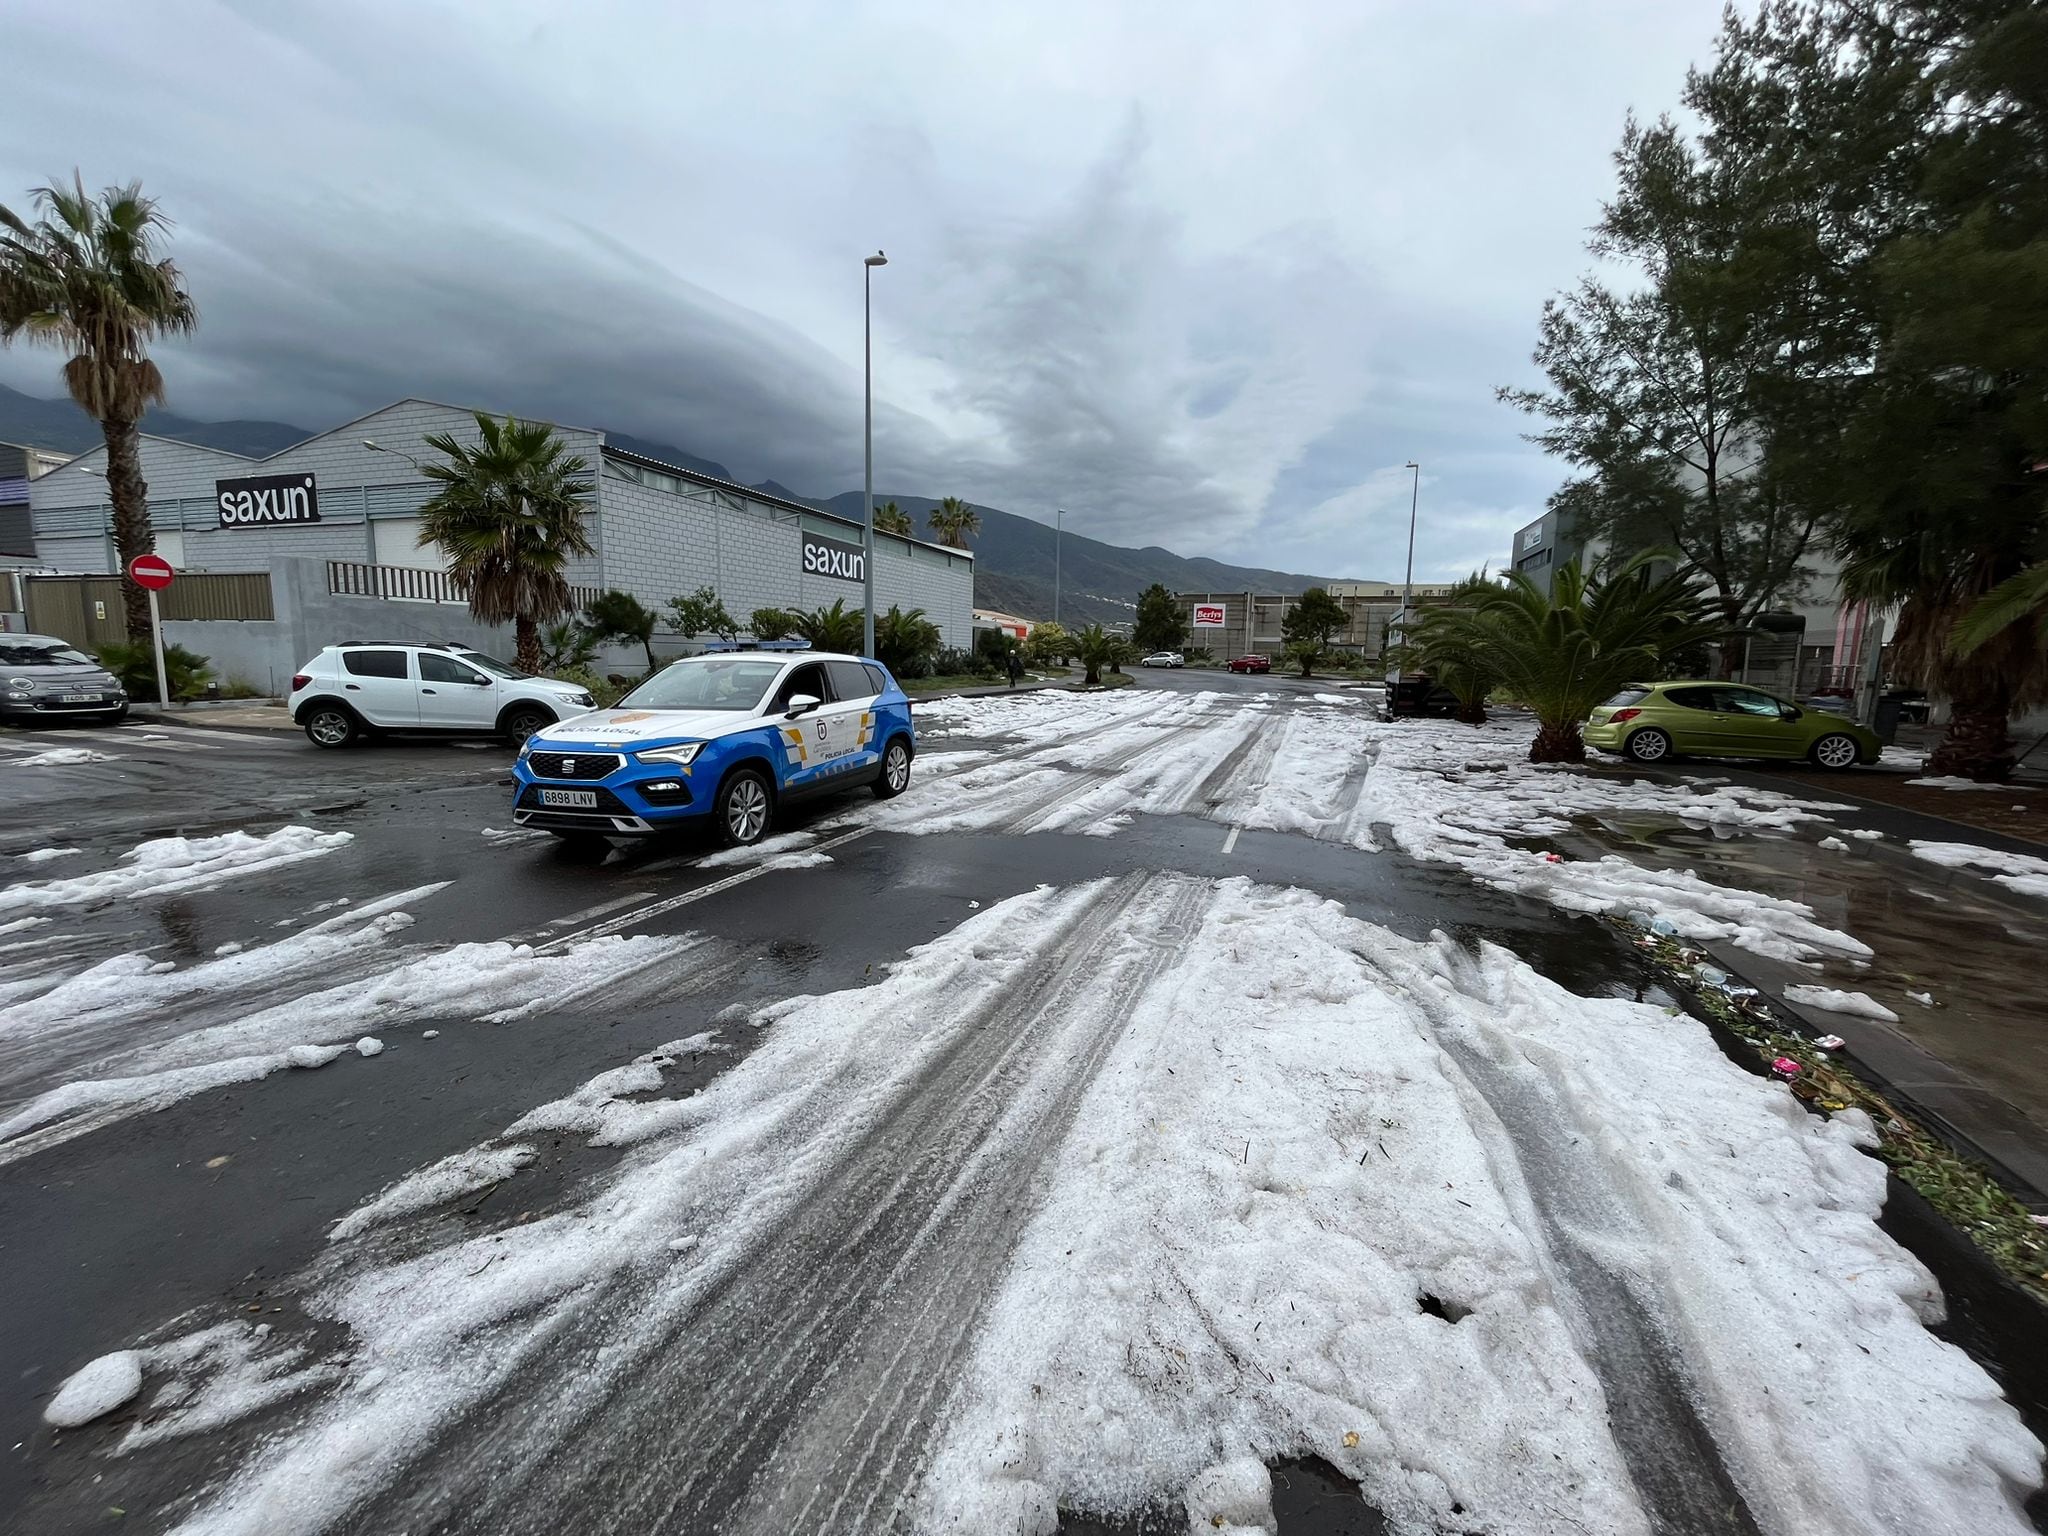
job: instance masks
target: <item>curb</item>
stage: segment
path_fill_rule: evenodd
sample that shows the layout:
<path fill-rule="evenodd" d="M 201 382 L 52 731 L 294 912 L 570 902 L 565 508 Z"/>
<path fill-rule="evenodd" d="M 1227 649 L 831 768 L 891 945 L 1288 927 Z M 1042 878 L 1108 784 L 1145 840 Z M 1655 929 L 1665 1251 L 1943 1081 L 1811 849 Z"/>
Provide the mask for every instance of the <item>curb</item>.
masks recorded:
<path fill-rule="evenodd" d="M 221 720 L 211 710 L 189 713 L 174 707 L 168 710 L 153 704 L 132 705 L 126 718 L 130 721 L 148 724 L 176 725 L 189 728 L 243 731 L 252 730 L 271 730 L 283 733 L 296 733 L 299 728 L 284 709 L 262 711 L 266 714 L 275 714 L 275 721 Z"/>

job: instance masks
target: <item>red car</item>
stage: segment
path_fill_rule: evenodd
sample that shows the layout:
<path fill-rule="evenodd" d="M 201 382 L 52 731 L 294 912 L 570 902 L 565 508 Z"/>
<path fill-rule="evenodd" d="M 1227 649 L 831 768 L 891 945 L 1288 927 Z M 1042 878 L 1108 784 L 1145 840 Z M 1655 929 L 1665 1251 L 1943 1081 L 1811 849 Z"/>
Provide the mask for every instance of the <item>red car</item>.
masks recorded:
<path fill-rule="evenodd" d="M 1260 654 L 1250 654 L 1228 661 L 1227 670 L 1232 673 L 1270 673 L 1272 663 L 1268 657 Z"/>

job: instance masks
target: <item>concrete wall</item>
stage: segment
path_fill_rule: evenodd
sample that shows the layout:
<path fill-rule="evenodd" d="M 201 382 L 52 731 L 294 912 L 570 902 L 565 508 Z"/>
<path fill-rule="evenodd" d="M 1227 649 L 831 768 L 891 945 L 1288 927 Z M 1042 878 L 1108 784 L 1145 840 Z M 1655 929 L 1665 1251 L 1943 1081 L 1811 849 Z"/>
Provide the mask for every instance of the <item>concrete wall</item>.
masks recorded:
<path fill-rule="evenodd" d="M 403 602 L 330 594 L 325 560 L 286 556 L 271 563 L 274 621 L 165 621 L 165 638 L 208 658 L 219 681 L 243 681 L 276 696 L 287 692 L 290 677 L 325 646 L 351 640 L 457 643 L 511 661 L 513 644 L 510 626 L 484 626 L 471 618 L 465 605 Z"/>

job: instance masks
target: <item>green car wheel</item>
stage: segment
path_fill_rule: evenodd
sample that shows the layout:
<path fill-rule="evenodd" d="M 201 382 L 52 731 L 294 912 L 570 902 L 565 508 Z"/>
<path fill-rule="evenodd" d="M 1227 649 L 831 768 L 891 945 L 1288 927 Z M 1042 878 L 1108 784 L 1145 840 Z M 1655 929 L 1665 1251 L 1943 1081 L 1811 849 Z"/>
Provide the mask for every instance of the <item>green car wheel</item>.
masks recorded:
<path fill-rule="evenodd" d="M 1854 766 L 1858 760 L 1859 753 L 1856 741 L 1846 734 L 1834 733 L 1822 737 L 1813 744 L 1809 756 L 1816 765 L 1831 770 L 1844 770 Z"/>
<path fill-rule="evenodd" d="M 1627 756 L 1639 763 L 1655 763 L 1667 760 L 1672 754 L 1672 740 L 1663 730 L 1650 728 L 1637 731 L 1627 738 L 1625 749 Z"/>

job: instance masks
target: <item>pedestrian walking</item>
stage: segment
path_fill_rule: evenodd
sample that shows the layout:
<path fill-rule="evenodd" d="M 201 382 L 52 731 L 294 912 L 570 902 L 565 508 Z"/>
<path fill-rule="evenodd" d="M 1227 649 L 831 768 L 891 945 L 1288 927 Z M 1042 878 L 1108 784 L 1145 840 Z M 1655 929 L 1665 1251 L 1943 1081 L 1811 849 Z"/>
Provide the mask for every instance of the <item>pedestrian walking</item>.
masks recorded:
<path fill-rule="evenodd" d="M 1007 669 L 1009 684 L 1013 689 L 1023 679 L 1024 669 L 1020 652 L 1014 648 L 1009 651 L 1007 658 Z"/>

